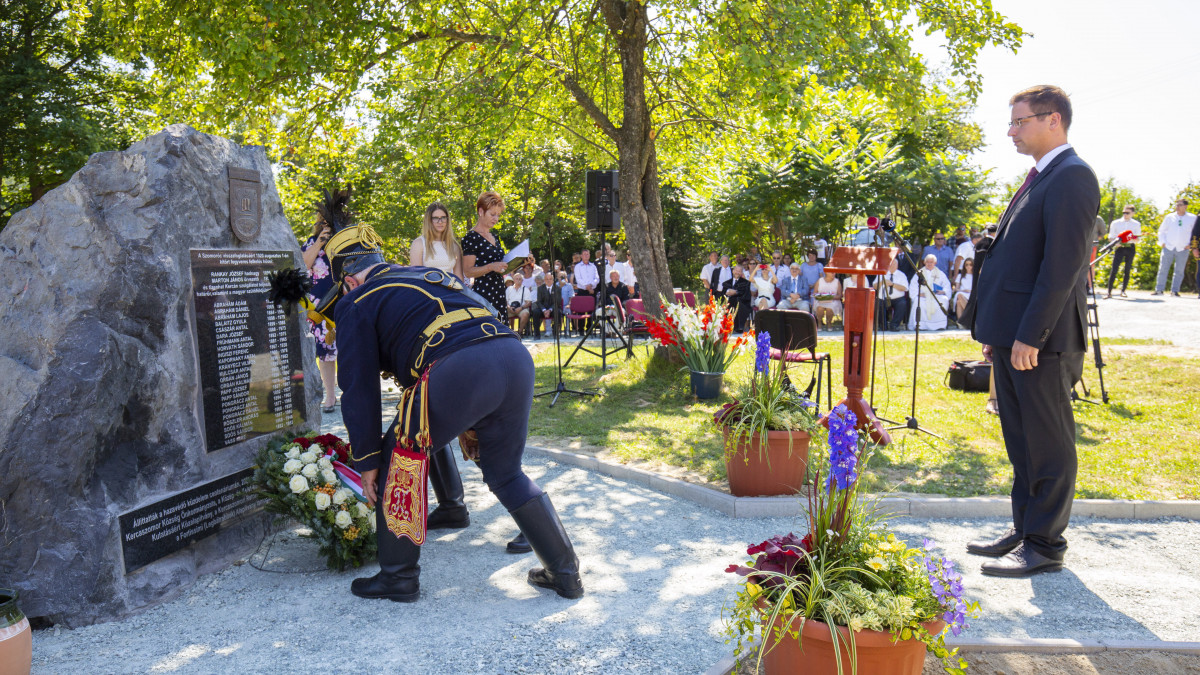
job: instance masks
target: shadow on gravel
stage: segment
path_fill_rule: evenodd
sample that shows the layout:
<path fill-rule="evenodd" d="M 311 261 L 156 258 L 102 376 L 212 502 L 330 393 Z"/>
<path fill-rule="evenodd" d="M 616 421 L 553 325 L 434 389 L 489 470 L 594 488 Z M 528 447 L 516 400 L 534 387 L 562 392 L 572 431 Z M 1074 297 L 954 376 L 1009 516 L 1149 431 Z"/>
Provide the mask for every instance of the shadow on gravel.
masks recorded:
<path fill-rule="evenodd" d="M 1041 611 L 1035 622 L 1043 627 L 1054 628 L 1047 634 L 1058 635 L 1104 634 L 1124 640 L 1161 640 L 1158 636 L 1142 624 L 1116 609 L 1089 589 L 1085 583 L 1068 567 L 1060 572 L 1037 575 L 1031 579 L 1033 593 L 1029 603 Z"/>

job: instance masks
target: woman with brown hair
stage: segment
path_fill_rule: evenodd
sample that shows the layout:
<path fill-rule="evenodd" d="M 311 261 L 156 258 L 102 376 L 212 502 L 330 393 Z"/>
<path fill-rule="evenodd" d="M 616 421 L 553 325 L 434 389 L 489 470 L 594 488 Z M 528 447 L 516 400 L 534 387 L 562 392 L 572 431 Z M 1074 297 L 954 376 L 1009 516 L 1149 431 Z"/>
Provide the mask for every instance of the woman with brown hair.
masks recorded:
<path fill-rule="evenodd" d="M 503 276 L 508 267 L 503 261 L 505 253 L 503 246 L 491 230 L 497 225 L 505 207 L 502 197 L 494 191 L 486 191 L 479 196 L 476 206 L 477 223 L 462 239 L 462 266 L 465 277 L 474 279 L 473 289 L 491 303 L 501 321 L 506 319 L 505 286 Z"/>
<path fill-rule="evenodd" d="M 454 234 L 447 207 L 436 201 L 429 205 L 425 211 L 421 235 L 411 243 L 409 265 L 431 267 L 464 279 L 462 250 Z"/>

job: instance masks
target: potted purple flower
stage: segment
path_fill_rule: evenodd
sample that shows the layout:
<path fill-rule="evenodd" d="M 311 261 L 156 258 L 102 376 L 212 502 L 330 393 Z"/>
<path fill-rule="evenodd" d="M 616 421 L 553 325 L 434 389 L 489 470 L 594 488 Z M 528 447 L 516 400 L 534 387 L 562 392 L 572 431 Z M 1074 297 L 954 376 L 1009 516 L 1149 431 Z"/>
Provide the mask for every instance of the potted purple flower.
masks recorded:
<path fill-rule="evenodd" d="M 859 434 L 854 413 L 841 404 L 828 417 L 830 452 L 815 476 L 808 500 L 808 533 L 777 536 L 747 549 L 750 560 L 726 568 L 743 578 L 731 609 L 727 610 L 727 633 L 736 642 L 739 658 L 755 658 L 766 673 L 870 673 L 874 675 L 920 675 L 927 650 L 941 658 L 948 673 L 964 673 L 968 663 L 945 645 L 946 632 L 958 635 L 978 613 L 978 604 L 964 600 L 961 578 L 953 562 L 936 553 L 934 543 L 926 539 L 921 548 L 912 548 L 893 534 L 874 504 L 858 494 L 858 469 L 875 449 L 868 438 Z"/>
<path fill-rule="evenodd" d="M 815 413 L 817 407 L 804 395 L 793 388 L 786 376 L 786 363 L 778 360 L 773 368 L 770 356 L 770 334 L 763 332 L 757 335 L 754 371 L 748 385 L 733 402 L 722 407 L 714 416 L 714 422 L 723 430 L 725 445 L 725 462 L 731 493 L 736 496 L 762 496 L 795 494 L 802 488 L 807 472 L 808 450 L 811 436 L 819 427 Z"/>

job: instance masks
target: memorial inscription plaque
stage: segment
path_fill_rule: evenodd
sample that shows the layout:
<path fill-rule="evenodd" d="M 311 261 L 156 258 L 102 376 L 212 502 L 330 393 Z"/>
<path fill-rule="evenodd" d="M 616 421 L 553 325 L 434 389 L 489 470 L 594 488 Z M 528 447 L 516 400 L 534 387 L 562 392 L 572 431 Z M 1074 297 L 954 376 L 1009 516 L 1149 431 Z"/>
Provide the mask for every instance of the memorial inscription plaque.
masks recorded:
<path fill-rule="evenodd" d="M 119 521 L 124 562 L 126 574 L 179 550 L 214 533 L 226 523 L 262 508 L 262 499 L 252 492 L 253 467 L 197 486 L 163 500 L 133 510 L 120 516 Z"/>
<path fill-rule="evenodd" d="M 191 265 L 206 444 L 209 452 L 296 425 L 305 420 L 304 377 L 301 356 L 299 322 L 267 299 L 269 287 L 267 273 L 293 265 L 293 254 L 286 251 L 202 250 L 191 250 Z"/>

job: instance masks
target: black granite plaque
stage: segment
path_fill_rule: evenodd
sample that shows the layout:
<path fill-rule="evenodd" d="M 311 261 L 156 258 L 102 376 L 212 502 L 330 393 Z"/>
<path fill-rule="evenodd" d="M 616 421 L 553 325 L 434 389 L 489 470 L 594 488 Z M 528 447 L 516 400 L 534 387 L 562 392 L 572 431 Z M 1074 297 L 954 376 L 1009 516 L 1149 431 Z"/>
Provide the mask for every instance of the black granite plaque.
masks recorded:
<path fill-rule="evenodd" d="M 293 266 L 293 254 L 285 251 L 191 250 L 191 262 L 196 328 L 207 450 L 211 452 L 265 434 L 270 434 L 305 421 L 304 378 L 300 344 L 300 327 L 295 315 L 285 316 L 283 310 L 267 300 L 269 271 Z"/>
<path fill-rule="evenodd" d="M 126 574 L 179 550 L 218 531 L 223 525 L 262 508 L 263 500 L 252 492 L 253 467 L 243 470 L 195 487 L 165 499 L 120 515 L 119 522 L 125 570 Z"/>

